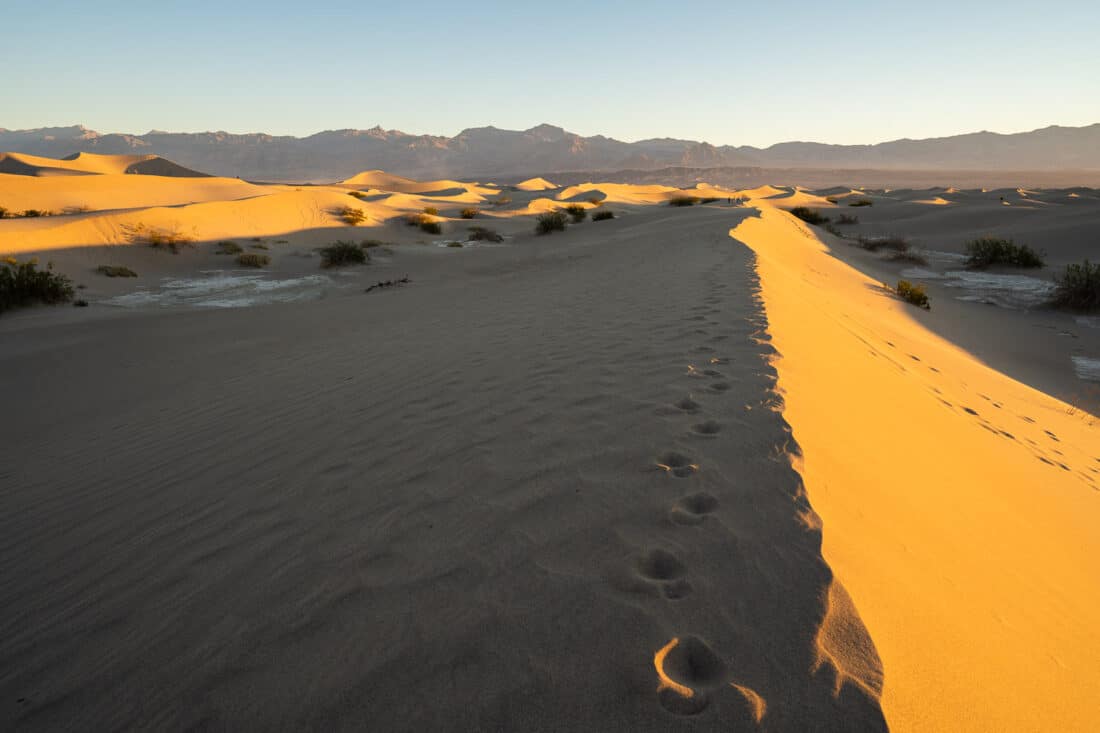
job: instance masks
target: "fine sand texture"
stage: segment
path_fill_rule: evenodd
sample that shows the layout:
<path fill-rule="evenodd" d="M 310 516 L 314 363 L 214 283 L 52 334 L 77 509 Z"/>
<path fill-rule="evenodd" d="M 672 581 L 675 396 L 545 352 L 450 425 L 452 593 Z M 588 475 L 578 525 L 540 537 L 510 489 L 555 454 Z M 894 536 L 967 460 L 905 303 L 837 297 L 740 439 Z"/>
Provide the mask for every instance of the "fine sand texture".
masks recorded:
<path fill-rule="evenodd" d="M 410 272 L 409 286 L 285 305 L 220 310 L 154 309 L 111 318 L 92 306 L 90 322 L 28 312 L 0 322 L 0 363 L 6 386 L 0 477 L 5 510 L 0 516 L 0 718 L 3 729 L 446 730 L 778 730 L 885 730 L 878 700 L 883 671 L 858 616 L 820 555 L 821 526 L 787 457 L 794 443 L 778 407 L 752 253 L 726 234 L 753 211 L 734 207 L 650 208 L 649 213 L 577 225 L 564 234 L 473 250 L 419 249 L 396 265 L 370 265 L 371 274 Z"/>
<path fill-rule="evenodd" d="M 886 674 L 881 704 L 892 731 L 1090 731 L 1100 729 L 1100 531 L 1100 427 L 1093 416 L 992 370 L 924 325 L 925 313 L 894 298 L 879 283 L 837 259 L 844 245 L 829 249 L 804 222 L 759 200 L 761 215 L 737 225 L 730 234 L 757 252 L 770 335 L 780 355 L 776 362 L 785 415 L 804 454 L 794 458 L 824 525 L 824 556 L 853 599 L 877 647 Z M 1014 339 L 1031 339 L 1026 329 L 1017 328 Z"/>

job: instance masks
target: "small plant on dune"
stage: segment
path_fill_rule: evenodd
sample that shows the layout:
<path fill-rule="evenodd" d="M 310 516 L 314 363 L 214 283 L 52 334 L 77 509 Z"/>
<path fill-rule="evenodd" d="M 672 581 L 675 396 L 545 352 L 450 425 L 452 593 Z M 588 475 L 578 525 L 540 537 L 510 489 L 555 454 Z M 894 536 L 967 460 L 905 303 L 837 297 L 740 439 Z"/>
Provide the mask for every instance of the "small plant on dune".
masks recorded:
<path fill-rule="evenodd" d="M 423 209 L 423 213 L 430 216 L 438 216 L 439 212 L 438 208 L 434 207 L 426 207 Z"/>
<path fill-rule="evenodd" d="M 359 200 L 363 200 L 367 198 L 367 196 L 364 192 L 360 191 L 351 191 L 347 194 Z"/>
<path fill-rule="evenodd" d="M 194 245 L 193 238 L 184 234 L 176 228 L 169 229 L 148 227 L 141 223 L 128 227 L 128 234 L 131 242 L 139 244 L 146 244 L 151 247 L 159 249 L 166 249 L 177 255 L 182 247 Z"/>
<path fill-rule="evenodd" d="M 486 227 L 474 226 L 469 228 L 468 241 L 478 241 L 501 242 L 505 238 L 496 231 Z"/>
<path fill-rule="evenodd" d="M 71 301 L 74 291 L 71 280 L 67 277 L 52 271 L 52 263 L 48 263 L 46 269 L 39 269 L 35 258 L 21 263 L 13 257 L 0 261 L 0 314 L 4 311 L 38 302 L 52 304 Z"/>
<path fill-rule="evenodd" d="M 238 254 L 244 250 L 236 242 L 230 241 L 221 241 L 216 244 L 215 254 L 224 255 L 231 255 Z"/>
<path fill-rule="evenodd" d="M 115 266 L 103 265 L 96 268 L 96 272 L 102 275 L 113 278 L 118 277 L 137 277 L 137 273 L 125 266 Z"/>
<path fill-rule="evenodd" d="M 614 212 L 607 210 L 603 210 L 597 212 L 593 214 L 592 219 L 595 222 L 608 220 L 616 218 Z"/>
<path fill-rule="evenodd" d="M 587 209 L 579 204 L 571 204 L 563 208 L 565 212 L 569 215 L 574 223 L 581 223 L 588 215 Z"/>
<path fill-rule="evenodd" d="M 700 200 L 696 197 L 692 196 L 674 196 L 668 200 L 668 205 L 676 207 L 694 206 Z"/>
<path fill-rule="evenodd" d="M 419 227 L 423 232 L 431 234 L 438 235 L 442 233 L 442 226 L 440 222 L 435 221 L 425 218 L 419 223 Z"/>
<path fill-rule="evenodd" d="M 885 257 L 886 261 L 890 261 L 918 265 L 927 265 L 928 261 L 924 256 L 911 250 L 906 250 L 902 251 L 897 251 Z"/>
<path fill-rule="evenodd" d="M 847 204 L 851 207 L 862 207 L 873 206 L 873 201 L 866 198 L 862 198 Z"/>
<path fill-rule="evenodd" d="M 603 198 L 596 195 L 592 195 L 585 199 L 589 203 L 595 206 L 600 206 L 603 202 Z"/>
<path fill-rule="evenodd" d="M 6 207 L 0 206 L 0 219 L 4 219 L 9 217 L 10 212 Z"/>
<path fill-rule="evenodd" d="M 348 206 L 342 206 L 335 209 L 335 214 L 345 223 L 352 226 L 356 226 L 366 221 L 366 214 L 360 209 Z"/>
<path fill-rule="evenodd" d="M 859 223 L 858 217 L 853 215 L 841 214 L 836 223 L 839 225 L 855 225 Z"/>
<path fill-rule="evenodd" d="M 1068 264 L 1063 274 L 1055 278 L 1056 285 L 1051 304 L 1056 307 L 1082 311 L 1091 311 L 1100 310 L 1100 264 L 1092 264 L 1087 260 L 1080 264 Z"/>
<path fill-rule="evenodd" d="M 830 218 L 821 214 L 815 210 L 799 206 L 789 210 L 790 214 L 812 225 L 822 225 L 829 222 Z"/>
<path fill-rule="evenodd" d="M 541 214 L 536 218 L 536 234 L 542 235 L 549 234 L 556 231 L 564 231 L 566 228 L 566 215 L 561 211 L 554 211 Z"/>
<path fill-rule="evenodd" d="M 831 222 L 827 222 L 822 226 L 826 231 L 835 236 L 843 238 L 844 234 L 835 226 Z"/>
<path fill-rule="evenodd" d="M 257 253 L 250 252 L 248 253 L 242 253 L 238 255 L 236 261 L 239 266 L 246 267 L 259 268 L 267 266 L 270 262 L 270 256 Z"/>
<path fill-rule="evenodd" d="M 322 260 L 322 267 L 327 268 L 366 263 L 369 259 L 369 255 L 364 248 L 350 241 L 338 241 L 330 245 L 319 249 Z"/>
<path fill-rule="evenodd" d="M 472 207 L 468 207 L 461 210 L 460 215 L 461 219 L 472 219 L 476 217 L 480 212 L 478 208 Z"/>
<path fill-rule="evenodd" d="M 25 218 L 35 218 L 47 216 L 50 216 L 51 212 L 45 210 L 33 209 L 27 209 L 22 212 L 22 216 Z"/>
<path fill-rule="evenodd" d="M 925 309 L 930 309 L 930 305 L 929 300 L 923 285 L 917 284 L 913 284 L 906 280 L 899 280 L 896 288 L 896 292 L 899 297 L 909 303 Z"/>
<path fill-rule="evenodd" d="M 982 268 L 992 265 L 1001 264 L 1023 268 L 1039 268 L 1044 266 L 1044 262 L 1040 254 L 1027 245 L 1017 245 L 1010 239 L 983 237 L 966 243 L 967 267 Z"/>
<path fill-rule="evenodd" d="M 910 243 L 905 237 L 894 235 L 869 237 L 861 236 L 857 239 L 857 245 L 864 249 L 875 252 L 881 249 L 888 249 L 900 252 L 906 252 L 910 247 Z"/>

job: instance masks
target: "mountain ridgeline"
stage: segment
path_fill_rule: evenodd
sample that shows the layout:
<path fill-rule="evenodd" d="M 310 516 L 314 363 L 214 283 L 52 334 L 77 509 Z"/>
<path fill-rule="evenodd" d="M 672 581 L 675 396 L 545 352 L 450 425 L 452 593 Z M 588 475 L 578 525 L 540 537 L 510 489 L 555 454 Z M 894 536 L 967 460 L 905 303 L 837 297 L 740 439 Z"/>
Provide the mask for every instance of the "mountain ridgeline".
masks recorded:
<path fill-rule="evenodd" d="M 488 127 L 467 129 L 454 136 L 418 135 L 383 129 L 325 131 L 302 138 L 259 133 L 233 134 L 224 132 L 178 133 L 152 131 L 142 135 L 97 132 L 81 126 L 0 131 L 0 150 L 64 159 L 77 153 L 156 155 L 208 174 L 274 181 L 330 181 L 345 178 L 365 169 L 382 169 L 400 175 L 424 178 L 455 177 L 514 178 L 565 171 L 657 170 L 674 166 L 696 169 L 735 167 L 829 169 L 1031 171 L 1100 171 L 1100 123 L 1084 127 L 1050 127 L 1014 135 L 983 132 L 920 140 L 904 139 L 872 145 L 837 145 L 803 142 L 780 143 L 763 149 L 749 146 L 716 146 L 703 142 L 668 138 L 650 139 L 629 143 L 602 136 L 584 137 L 546 123 L 521 132 Z"/>

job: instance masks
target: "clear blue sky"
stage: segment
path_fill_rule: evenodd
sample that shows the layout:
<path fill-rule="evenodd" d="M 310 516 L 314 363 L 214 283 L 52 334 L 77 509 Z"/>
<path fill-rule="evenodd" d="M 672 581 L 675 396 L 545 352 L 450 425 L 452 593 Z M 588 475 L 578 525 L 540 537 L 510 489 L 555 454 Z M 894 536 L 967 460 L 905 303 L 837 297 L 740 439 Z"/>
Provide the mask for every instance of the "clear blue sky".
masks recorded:
<path fill-rule="evenodd" d="M 100 131 L 142 133 L 152 129 L 307 134 L 325 129 L 380 126 L 418 133 L 453 134 L 466 127 L 488 125 L 519 130 L 546 121 L 585 135 L 600 133 L 626 140 L 670 135 L 722 144 L 765 145 L 790 139 L 850 143 L 945 135 L 986 129 L 1007 133 L 1056 124 L 1075 126 L 1100 122 L 1100 1 L 849 2 L 640 2 L 391 2 L 327 0 L 322 2 L 130 1 L 7 0 L 0 15 L 0 127 L 20 128 L 81 123 Z"/>

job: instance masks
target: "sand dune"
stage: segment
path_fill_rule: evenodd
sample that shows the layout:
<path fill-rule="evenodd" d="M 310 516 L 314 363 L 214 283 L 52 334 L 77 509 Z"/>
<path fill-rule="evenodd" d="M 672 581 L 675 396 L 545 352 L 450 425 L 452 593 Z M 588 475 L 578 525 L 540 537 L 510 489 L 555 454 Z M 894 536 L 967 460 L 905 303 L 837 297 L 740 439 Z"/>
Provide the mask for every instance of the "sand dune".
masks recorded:
<path fill-rule="evenodd" d="M 120 174 L 136 174 L 187 177 L 203 177 L 207 174 L 196 172 L 155 155 L 103 155 L 88 153 L 78 153 L 64 159 L 55 159 L 16 153 L 0 153 L 0 173 L 36 176 L 56 176 Z"/>
<path fill-rule="evenodd" d="M 875 643 L 886 672 L 882 701 L 887 720 L 894 730 L 1091 730 L 1100 725 L 1100 678 L 1093 671 L 1100 654 L 1100 534 L 1097 502 L 1100 430 L 1090 416 L 992 370 L 921 325 L 920 312 L 883 293 L 879 284 L 835 259 L 802 223 L 765 205 L 759 218 L 748 218 L 730 233 L 757 253 L 770 332 L 780 355 L 777 365 L 785 412 L 805 456 L 796 461 L 824 527 L 824 556 L 848 590 Z"/>
<path fill-rule="evenodd" d="M 543 178 L 531 178 L 516 184 L 515 188 L 521 191 L 542 191 L 559 188 L 557 185 Z"/>
<path fill-rule="evenodd" d="M 1100 202 L 1094 191 L 822 191 L 770 186 L 747 190 L 590 182 L 557 190 L 548 182 L 510 191 L 456 180 L 417 181 L 371 170 L 331 186 L 259 186 L 232 179 L 126 175 L 134 162 L 83 159 L 68 177 L 0 174 L 0 204 L 13 209 L 91 206 L 84 214 L 0 220 L 0 255 L 43 256 L 83 285 L 90 308 L 33 308 L 0 317 L 0 362 L 9 386 L 0 428 L 0 655 L 1 729 L 632 730 L 1096 730 L 1100 639 L 1099 429 L 1084 391 L 1100 373 L 1100 329 L 1062 313 L 975 303 L 956 272 L 967 237 L 988 232 L 1033 243 L 1059 264 L 1093 252 Z M 902 304 L 881 285 L 912 268 L 851 245 L 857 235 L 910 235 L 930 261 L 914 275 L 933 293 L 930 313 Z M 572 202 L 617 215 L 535 237 L 532 216 Z M 316 246 L 372 238 L 369 265 L 322 270 Z M 845 240 L 812 228 L 785 211 L 798 205 L 857 216 Z M 271 257 L 267 267 L 243 272 L 213 244 L 223 238 Z M 148 230 L 181 232 L 197 244 L 175 256 L 139 243 Z M 406 225 L 406 214 L 437 207 L 440 235 Z M 487 223 L 507 239 L 448 247 Z M 94 273 L 101 263 L 133 266 L 137 279 L 109 279 Z M 678 195 L 719 199 L 703 207 L 668 207 Z M 350 227 L 339 214 L 346 205 L 364 212 L 363 224 Z M 364 292 L 367 285 L 405 276 L 407 285 Z M 472 222 L 458 217 L 471 204 L 482 210 Z M 1049 284 L 1049 267 L 1024 283 Z"/>

